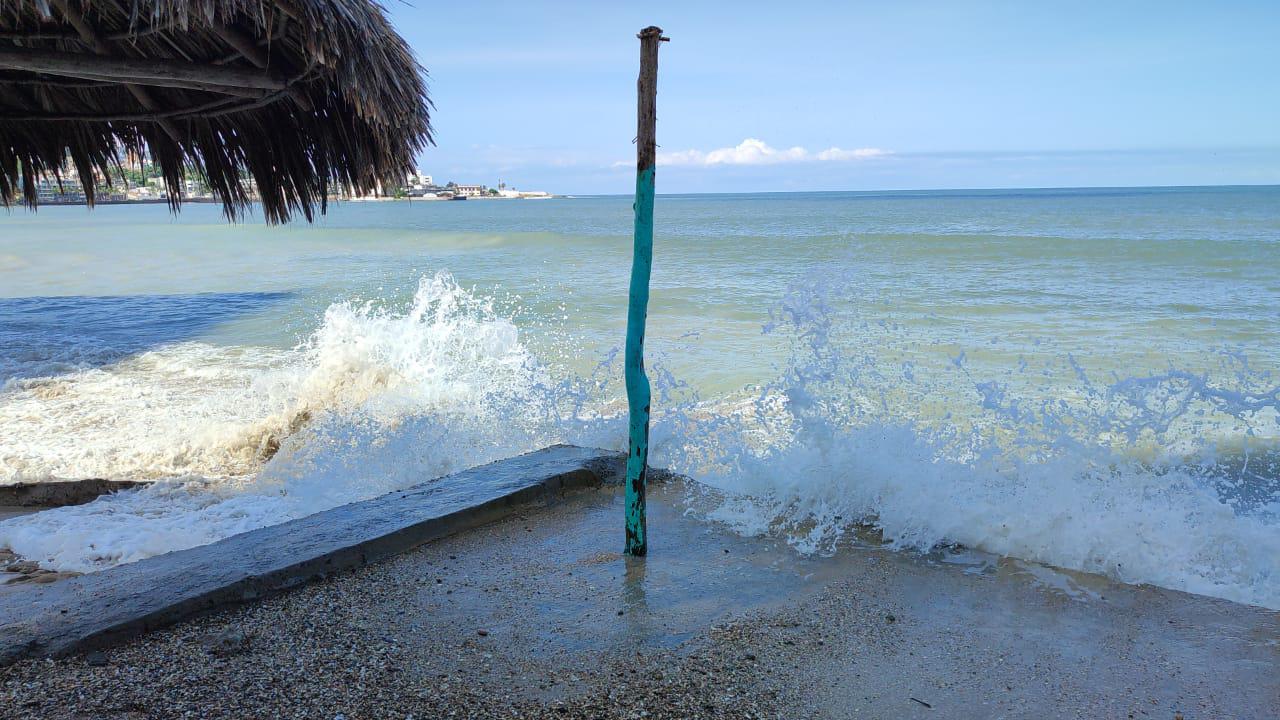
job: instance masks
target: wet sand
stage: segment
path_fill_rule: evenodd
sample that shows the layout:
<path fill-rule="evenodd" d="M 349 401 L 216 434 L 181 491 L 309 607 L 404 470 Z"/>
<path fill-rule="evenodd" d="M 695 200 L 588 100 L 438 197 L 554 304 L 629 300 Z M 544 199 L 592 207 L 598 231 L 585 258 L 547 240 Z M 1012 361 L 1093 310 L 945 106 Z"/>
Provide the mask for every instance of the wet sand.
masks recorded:
<path fill-rule="evenodd" d="M 803 558 L 771 538 L 744 539 L 684 515 L 678 482 L 650 490 L 650 557 L 640 562 L 621 558 L 620 490 L 587 491 L 259 603 L 227 610 L 146 635 L 114 649 L 57 660 L 30 660 L 0 670 L 0 716 L 32 718 L 302 717 L 311 718 L 560 717 L 1081 718 L 1269 718 L 1280 706 L 1280 613 L 1157 588 L 1128 586 L 970 554 L 923 556 L 853 547 L 831 558 Z"/>

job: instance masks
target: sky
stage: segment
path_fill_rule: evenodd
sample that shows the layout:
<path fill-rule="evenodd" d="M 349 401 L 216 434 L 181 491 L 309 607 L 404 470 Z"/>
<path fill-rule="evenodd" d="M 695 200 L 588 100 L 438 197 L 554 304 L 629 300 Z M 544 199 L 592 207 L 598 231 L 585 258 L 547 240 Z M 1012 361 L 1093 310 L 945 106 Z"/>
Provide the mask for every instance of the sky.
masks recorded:
<path fill-rule="evenodd" d="M 634 187 L 635 85 L 641 27 L 658 24 L 671 39 L 660 50 L 658 107 L 659 193 L 1229 184 L 1280 184 L 1280 2 L 1119 2 L 698 2 L 437 2 L 384 0 L 390 17 L 428 71 L 437 144 L 422 154 L 419 167 L 438 181 L 474 182 L 573 194 L 630 193 Z"/>

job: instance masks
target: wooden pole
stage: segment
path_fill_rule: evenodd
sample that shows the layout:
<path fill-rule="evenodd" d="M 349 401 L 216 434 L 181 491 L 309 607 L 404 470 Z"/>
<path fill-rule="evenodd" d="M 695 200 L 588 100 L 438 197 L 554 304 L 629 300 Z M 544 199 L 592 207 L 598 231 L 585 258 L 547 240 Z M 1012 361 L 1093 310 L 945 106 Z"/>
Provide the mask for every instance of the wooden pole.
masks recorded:
<path fill-rule="evenodd" d="M 667 40 L 659 27 L 651 26 L 640 31 L 641 52 L 638 84 L 637 173 L 635 203 L 633 260 L 630 283 L 625 354 L 625 379 L 629 410 L 629 447 L 626 484 L 625 553 L 634 556 L 644 556 L 647 551 L 646 522 L 646 484 L 651 388 L 644 369 L 643 350 L 652 260 L 654 195 L 655 191 L 657 63 L 659 43 Z"/>

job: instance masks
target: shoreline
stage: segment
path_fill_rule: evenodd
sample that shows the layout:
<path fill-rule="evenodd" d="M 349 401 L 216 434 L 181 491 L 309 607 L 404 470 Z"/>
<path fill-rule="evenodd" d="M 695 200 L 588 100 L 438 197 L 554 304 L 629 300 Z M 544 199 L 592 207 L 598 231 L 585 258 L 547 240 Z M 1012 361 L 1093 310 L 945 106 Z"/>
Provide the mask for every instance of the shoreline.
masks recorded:
<path fill-rule="evenodd" d="M 1169 586 L 1119 581 L 1098 573 L 1053 565 L 1014 556 L 1000 556 L 982 549 L 957 544 L 934 548 L 925 555 L 945 557 L 944 562 L 968 566 L 983 566 L 1012 563 L 1050 584 L 1089 596 L 1097 596 L 1095 588 L 1111 584 L 1133 587 L 1150 587 L 1277 613 L 1277 609 L 1220 596 L 1202 594 Z M 144 488 L 156 482 L 151 480 L 111 480 L 98 478 L 0 484 L 0 521 L 62 507 L 87 504 L 105 495 Z M 44 582 L 97 574 L 143 561 L 113 565 L 96 571 L 80 572 L 50 569 L 27 557 L 15 554 L 11 548 L 0 545 L 0 593 L 9 585 L 20 585 L 42 575 L 50 575 Z M 612 482 L 610 473 L 594 469 L 610 453 L 596 449 L 565 445 L 554 445 L 540 450 L 474 467 L 432 480 L 428 484 L 451 480 L 456 476 L 478 473 L 526 458 L 566 450 L 573 454 L 601 454 L 598 459 L 586 461 L 601 482 Z M 319 515 L 349 513 L 352 508 L 397 494 L 410 493 L 420 486 L 413 486 L 381 496 L 337 506 L 284 523 L 295 522 Z M 859 530 L 855 539 L 841 543 L 860 549 L 883 547 L 878 531 L 870 530 L 865 534 Z M 651 482 L 664 482 L 668 479 L 692 482 L 660 468 L 652 468 Z M 192 547 L 188 551 L 198 551 L 228 539 L 223 539 Z M 247 532 L 261 533 L 281 526 L 267 525 Z M 895 550 L 910 555 L 920 554 L 918 550 Z M 179 550 L 142 559 L 150 560 Z M 9 569 L 15 563 L 21 569 Z"/>
<path fill-rule="evenodd" d="M 432 202 L 453 201 L 453 198 L 428 197 L 364 197 L 360 198 L 328 198 L 330 203 L 399 202 Z M 169 200 L 161 198 L 125 200 L 96 200 L 93 206 L 144 205 L 169 205 Z M 515 197 L 507 196 L 468 196 L 464 200 L 536 200 L 567 199 L 573 197 L 568 195 L 548 194 L 544 195 Z M 90 207 L 86 201 L 41 201 L 37 207 Z M 181 204 L 217 204 L 221 201 L 211 197 L 200 197 L 196 198 L 182 198 Z M 24 204 L 15 206 L 27 208 Z"/>
<path fill-rule="evenodd" d="M 1280 183 L 1229 183 L 1212 185 L 1110 185 L 1088 186 L 1007 186 L 932 188 L 835 189 L 769 190 L 749 190 L 718 192 L 659 192 L 655 197 L 709 197 L 812 195 L 847 195 L 857 197 L 956 197 L 971 194 L 981 196 L 1004 196 L 1023 193 L 1037 195 L 1101 193 L 1106 194 L 1122 194 L 1143 191 L 1151 193 L 1210 192 L 1238 190 L 1267 190 L 1280 189 Z M 568 192 L 528 198 L 492 197 L 477 196 L 469 199 L 561 199 L 624 198 L 633 197 L 631 192 Z M 168 199 L 154 198 L 139 200 L 98 200 L 95 205 L 168 204 Z M 331 197 L 329 202 L 377 202 L 395 200 L 432 200 L 424 197 L 406 198 L 383 197 L 373 198 L 347 198 Z M 217 199 L 211 197 L 183 198 L 183 203 L 218 203 Z M 86 206 L 84 202 L 45 202 L 39 206 Z M 14 207 L 26 207 L 20 203 Z"/>
<path fill-rule="evenodd" d="M 1265 717 L 1280 697 L 1280 612 L 1149 586 L 1129 586 L 1097 578 L 1085 592 L 1072 592 L 1069 574 L 1008 563 L 976 564 L 879 548 L 849 547 L 831 557 L 801 556 L 775 537 L 744 538 L 684 513 L 682 481 L 674 480 L 650 488 L 650 556 L 642 562 L 621 557 L 621 491 L 610 485 L 520 507 L 507 517 L 278 595 L 152 631 L 107 650 L 53 660 L 27 660 L 0 670 L 0 702 L 18 717 L 71 718 L 90 712 L 211 716 L 434 717 L 459 712 L 471 717 L 556 716 L 575 718 L 670 717 L 1127 717 Z"/>

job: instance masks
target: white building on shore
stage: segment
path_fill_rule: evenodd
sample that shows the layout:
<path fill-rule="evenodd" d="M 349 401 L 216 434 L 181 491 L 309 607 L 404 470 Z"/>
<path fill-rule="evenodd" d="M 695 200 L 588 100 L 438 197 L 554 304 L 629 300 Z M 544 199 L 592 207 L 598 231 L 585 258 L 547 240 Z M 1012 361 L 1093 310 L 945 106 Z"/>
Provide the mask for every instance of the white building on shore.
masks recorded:
<path fill-rule="evenodd" d="M 455 195 L 460 195 L 468 197 L 479 197 L 488 194 L 487 188 L 483 185 L 471 184 L 457 184 L 452 188 Z"/>

